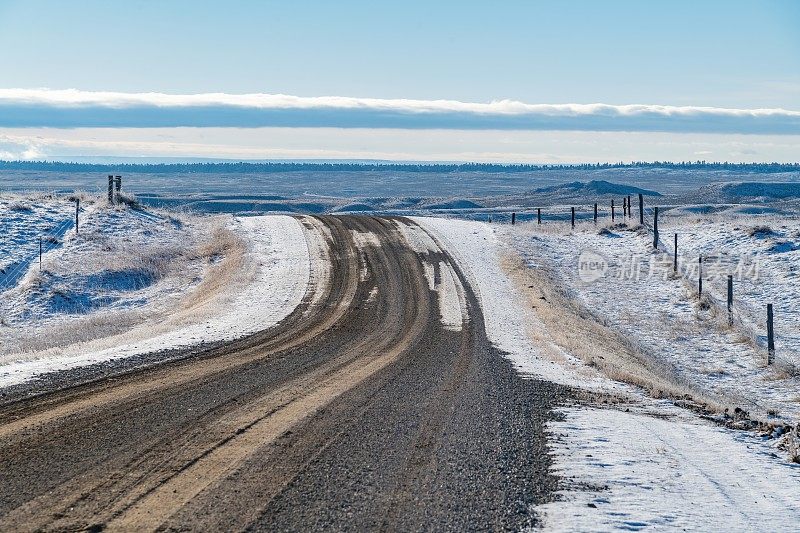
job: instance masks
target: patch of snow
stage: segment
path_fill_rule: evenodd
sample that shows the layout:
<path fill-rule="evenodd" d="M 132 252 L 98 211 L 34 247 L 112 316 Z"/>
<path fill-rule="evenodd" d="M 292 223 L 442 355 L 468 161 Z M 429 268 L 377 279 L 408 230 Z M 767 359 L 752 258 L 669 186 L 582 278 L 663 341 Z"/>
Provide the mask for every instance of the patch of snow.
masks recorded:
<path fill-rule="evenodd" d="M 272 326 L 290 314 L 302 300 L 309 286 L 312 270 L 310 251 L 302 225 L 297 219 L 286 216 L 259 216 L 233 219 L 233 227 L 249 244 L 244 264 L 254 266 L 253 277 L 243 286 L 236 285 L 207 305 L 215 312 L 197 322 L 194 315 L 176 317 L 159 324 L 147 323 L 123 334 L 73 345 L 43 354 L 25 354 L 9 364 L 0 366 L 0 387 L 16 384 L 33 378 L 40 374 L 148 352 L 194 345 L 199 343 L 234 339 Z"/>
<path fill-rule="evenodd" d="M 436 290 L 435 270 L 435 266 L 431 263 L 427 261 L 423 262 L 424 273 L 429 286 L 429 290 Z"/>
<path fill-rule="evenodd" d="M 548 268 L 565 287 L 606 325 L 644 348 L 647 355 L 657 361 L 667 361 L 676 368 L 683 378 L 729 403 L 761 417 L 767 417 L 771 413 L 796 421 L 800 416 L 800 378 L 780 369 L 766 366 L 764 301 L 775 302 L 777 355 L 791 362 L 800 362 L 800 291 L 795 280 L 798 251 L 768 252 L 774 240 L 751 237 L 745 230 L 754 224 L 743 220 L 719 221 L 703 218 L 665 217 L 660 226 L 661 239 L 671 251 L 673 232 L 679 233 L 680 262 L 686 279 L 674 276 L 671 255 L 653 251 L 652 234 L 648 231 L 619 227 L 612 228 L 615 238 L 604 235 L 592 223 L 580 223 L 574 231 L 566 224 L 504 226 L 500 230 L 503 240 L 520 253 L 531 268 Z M 726 318 L 716 311 L 702 308 L 697 297 L 697 257 L 702 253 L 706 258 L 704 292 L 725 303 L 728 272 L 735 275 L 739 257 L 749 258 L 759 265 L 758 277 L 743 276 L 734 283 L 734 298 L 737 318 L 747 318 L 758 338 L 752 340 L 749 328 L 727 327 Z M 597 277 L 586 277 L 579 268 L 582 258 L 595 257 L 606 266 Z M 800 223 L 792 219 L 779 228 L 782 240 L 794 239 L 793 235 L 800 235 Z"/>
<path fill-rule="evenodd" d="M 380 247 L 381 245 L 379 238 L 373 233 L 363 232 L 356 230 L 351 230 L 351 234 L 358 248 L 368 247 L 366 246 Z"/>
<path fill-rule="evenodd" d="M 559 349 L 551 340 L 546 328 L 529 309 L 524 297 L 502 269 L 501 262 L 506 249 L 495 233 L 495 228 L 487 223 L 452 219 L 413 217 L 414 221 L 434 234 L 456 261 L 468 280 L 481 304 L 487 336 L 491 342 L 506 353 L 519 372 L 557 383 L 605 390 L 623 388 L 588 368 L 581 361 Z M 551 357 L 548 351 L 558 351 L 558 358 Z"/>
<path fill-rule="evenodd" d="M 535 508 L 543 517 L 546 529 L 552 531 L 668 530 L 713 531 L 779 531 L 800 520 L 800 506 L 796 497 L 800 492 L 800 465 L 787 463 L 777 458 L 771 445 L 746 432 L 728 430 L 689 419 L 676 409 L 663 406 L 653 413 L 629 412 L 608 409 L 570 408 L 563 410 L 564 420 L 550 423 L 549 429 L 555 448 L 555 471 L 567 482 L 560 494 L 560 500 Z"/>
<path fill-rule="evenodd" d="M 424 230 L 418 226 L 406 224 L 400 221 L 396 221 L 395 224 L 401 232 L 414 251 L 421 254 L 434 253 L 439 251 L 438 246 Z"/>
<path fill-rule="evenodd" d="M 463 289 L 451 266 L 445 262 L 440 262 L 439 266 L 441 278 L 441 282 L 436 289 L 437 290 L 441 321 L 446 329 L 452 331 L 460 331 L 462 328 L 463 320 L 466 315 L 466 306 L 461 304 L 464 300 Z"/>

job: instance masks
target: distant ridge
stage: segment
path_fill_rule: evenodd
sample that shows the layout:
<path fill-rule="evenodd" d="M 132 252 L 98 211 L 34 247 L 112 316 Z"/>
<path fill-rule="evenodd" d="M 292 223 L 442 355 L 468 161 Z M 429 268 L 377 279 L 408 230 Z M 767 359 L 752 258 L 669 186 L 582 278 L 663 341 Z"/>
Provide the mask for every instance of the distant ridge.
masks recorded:
<path fill-rule="evenodd" d="M 578 193 L 615 194 L 641 194 L 647 196 L 661 196 L 661 193 L 654 191 L 627 185 L 614 183 L 602 180 L 593 180 L 588 182 L 582 182 L 578 181 L 535 189 L 533 193 L 557 193 L 561 192 Z"/>
<path fill-rule="evenodd" d="M 800 183 L 794 182 L 723 182 L 705 186 L 700 189 L 703 197 L 712 197 L 718 201 L 737 202 L 744 200 L 767 199 L 780 200 L 800 198 Z"/>

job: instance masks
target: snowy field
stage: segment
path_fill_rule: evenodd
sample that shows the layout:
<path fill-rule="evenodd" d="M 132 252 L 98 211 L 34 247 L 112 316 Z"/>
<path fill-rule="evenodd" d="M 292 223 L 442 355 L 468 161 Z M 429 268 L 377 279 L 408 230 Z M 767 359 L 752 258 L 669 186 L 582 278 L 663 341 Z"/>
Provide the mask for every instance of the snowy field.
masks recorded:
<path fill-rule="evenodd" d="M 655 251 L 650 226 L 581 222 L 573 229 L 565 222 L 497 224 L 442 218 L 414 217 L 420 227 L 396 223 L 414 250 L 433 253 L 426 267 L 430 288 L 438 293 L 443 326 L 458 331 L 466 314 L 464 290 L 450 265 L 434 254 L 441 247 L 452 255 L 481 302 L 488 338 L 502 350 L 521 373 L 580 389 L 586 400 L 560 409 L 561 418 L 548 424 L 556 470 L 564 480 L 556 501 L 536 509 L 548 528 L 580 531 L 635 530 L 653 528 L 710 530 L 775 529 L 800 518 L 800 467 L 790 462 L 786 429 L 800 420 L 800 322 L 796 265 L 800 257 L 800 220 L 765 210 L 709 209 L 684 206 L 663 212 L 660 222 L 661 240 Z M 86 195 L 81 197 L 80 233 L 74 231 L 74 201 L 63 196 L 7 196 L 0 201 L 4 230 L 0 237 L 0 387 L 21 383 L 45 373 L 149 352 L 237 338 L 271 326 L 292 312 L 326 272 L 323 244 L 307 235 L 300 219 L 279 215 L 244 217 L 221 215 L 200 217 L 126 205 L 112 206 Z M 766 366 L 764 302 L 775 303 L 778 365 Z M 735 275 L 735 324 L 729 327 L 724 304 L 727 274 Z M 705 256 L 704 298 L 697 297 L 696 257 Z M 679 233 L 679 270 L 672 272 L 672 234 Z M 369 244 L 370 235 L 355 233 L 355 241 Z M 42 266 L 38 263 L 39 236 L 43 243 Z"/>
<path fill-rule="evenodd" d="M 111 206 L 86 198 L 77 235 L 71 225 L 44 249 L 41 270 L 38 263 L 38 235 L 74 216 L 74 207 L 64 208 L 64 199 L 47 198 L 18 198 L 31 208 L 15 210 L 9 225 L 15 228 L 5 233 L 0 242 L 8 254 L 7 271 L 25 265 L 15 283 L 8 282 L 0 303 L 0 387 L 24 382 L 41 374 L 138 354 L 238 338 L 273 325 L 293 311 L 305 295 L 311 277 L 311 258 L 302 225 L 297 219 L 284 216 L 196 218 L 124 206 Z M 29 228 L 25 239 L 17 227 Z"/>
<path fill-rule="evenodd" d="M 699 416 L 667 392 L 676 383 L 699 398 L 719 398 L 719 405 L 748 396 L 766 404 L 781 406 L 784 417 L 791 418 L 797 412 L 785 396 L 795 381 L 753 363 L 739 367 L 724 387 L 712 372 L 697 372 L 697 364 L 710 365 L 713 357 L 733 358 L 733 353 L 756 360 L 760 349 L 736 338 L 736 332 L 724 331 L 693 302 L 690 285 L 668 276 L 656 283 L 622 284 L 609 275 L 607 281 L 582 282 L 578 276 L 578 257 L 583 246 L 603 251 L 609 263 L 652 245 L 652 236 L 636 231 L 600 235 L 594 225 L 581 226 L 574 233 L 568 228 L 514 227 L 451 219 L 418 218 L 454 255 L 481 299 L 489 338 L 505 351 L 521 372 L 599 394 L 598 398 L 612 398 L 608 405 L 577 405 L 560 409 L 563 419 L 549 423 L 557 472 L 565 479 L 557 501 L 537 508 L 547 530 L 572 531 L 702 530 L 706 531 L 773 530 L 799 519 L 800 465 L 789 462 L 783 426 L 763 425 L 750 430 L 732 429 L 736 415 Z M 527 285 L 532 279 L 520 275 L 512 257 L 520 252 L 524 258 L 522 269 L 534 272 L 550 267 L 555 288 L 593 310 L 587 317 L 598 325 L 594 328 L 552 313 L 539 298 L 552 298 L 554 292 Z M 626 373 L 614 370 L 615 365 L 631 365 L 630 373 L 638 371 L 623 355 L 611 353 L 615 346 L 643 357 L 665 358 L 658 364 L 642 366 L 635 378 L 659 381 L 665 400 L 652 397 L 653 389 L 608 379 Z M 719 353 L 711 348 L 716 343 L 735 339 L 732 350 Z M 631 343 L 614 345 L 615 330 L 634 337 Z M 594 363 L 596 357 L 607 357 L 608 363 Z M 713 389 L 707 397 L 694 391 Z M 759 380 L 755 385 L 742 385 L 748 379 Z M 665 325 L 681 327 L 673 334 Z M 639 265 L 647 273 L 650 262 Z"/>
<path fill-rule="evenodd" d="M 800 381 L 791 367 L 783 364 L 767 366 L 765 302 L 775 302 L 778 319 L 776 329 L 779 362 L 797 362 L 797 290 L 793 281 L 793 269 L 798 257 L 791 236 L 800 229 L 798 220 L 785 220 L 775 237 L 761 235 L 770 218 L 738 215 L 732 222 L 719 215 L 714 219 L 675 215 L 663 218 L 660 225 L 661 251 L 654 251 L 652 232 L 633 222 L 614 225 L 581 223 L 573 231 L 568 224 L 505 226 L 498 230 L 504 242 L 521 254 L 528 266 L 547 273 L 550 279 L 588 313 L 613 330 L 628 338 L 642 357 L 665 369 L 664 377 L 687 388 L 686 392 L 733 411 L 738 408 L 762 419 L 777 418 L 794 423 L 800 416 Z M 723 305 L 715 306 L 697 297 L 697 258 L 701 251 L 706 258 L 704 269 L 704 290 Z M 729 328 L 725 306 L 728 273 L 734 275 L 735 324 Z M 679 273 L 673 273 L 672 251 L 674 231 L 679 234 Z M 603 270 L 590 274 L 578 267 L 589 258 L 598 262 Z M 659 383 L 648 383 L 652 390 Z"/>

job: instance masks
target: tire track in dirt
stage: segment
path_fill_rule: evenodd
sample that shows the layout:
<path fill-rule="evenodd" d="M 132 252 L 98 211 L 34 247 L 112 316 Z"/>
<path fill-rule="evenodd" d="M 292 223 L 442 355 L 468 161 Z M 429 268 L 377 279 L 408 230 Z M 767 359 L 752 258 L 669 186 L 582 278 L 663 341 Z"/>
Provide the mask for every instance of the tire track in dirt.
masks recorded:
<path fill-rule="evenodd" d="M 0 469 L 5 475 L 0 491 L 0 528 L 5 530 L 68 529 L 150 530 L 459 529 L 493 529 L 536 524 L 532 505 L 549 498 L 558 481 L 550 474 L 543 425 L 566 391 L 551 384 L 520 379 L 506 359 L 486 341 L 481 310 L 462 273 L 444 250 L 423 255 L 412 250 L 396 226 L 409 220 L 346 216 L 305 219 L 305 229 L 327 242 L 331 276 L 284 322 L 265 332 L 179 360 L 0 407 Z M 461 332 L 447 330 L 440 324 L 437 293 L 429 288 L 424 269 L 434 261 L 450 264 L 460 281 L 467 315 Z"/>

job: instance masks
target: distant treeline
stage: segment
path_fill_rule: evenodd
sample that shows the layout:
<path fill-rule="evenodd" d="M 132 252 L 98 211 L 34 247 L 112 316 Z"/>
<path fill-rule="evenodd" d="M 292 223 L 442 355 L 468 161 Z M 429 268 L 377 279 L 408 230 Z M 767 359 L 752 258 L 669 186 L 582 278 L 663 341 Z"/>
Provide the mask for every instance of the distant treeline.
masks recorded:
<path fill-rule="evenodd" d="M 474 172 L 501 173 L 516 173 L 555 170 L 587 170 L 641 168 L 645 169 L 718 170 L 770 173 L 800 171 L 800 163 L 738 163 L 698 161 L 692 162 L 668 162 L 664 161 L 624 163 L 553 164 L 508 164 L 474 163 L 454 164 L 420 163 L 408 164 L 400 163 L 276 162 L 220 162 L 198 163 L 163 163 L 153 164 L 135 163 L 103 164 L 44 161 L 0 161 L 0 170 L 76 172 L 147 173 L 268 173 L 302 171 L 324 172 L 331 171 L 341 171 L 360 172 L 381 171 L 443 173 Z"/>

